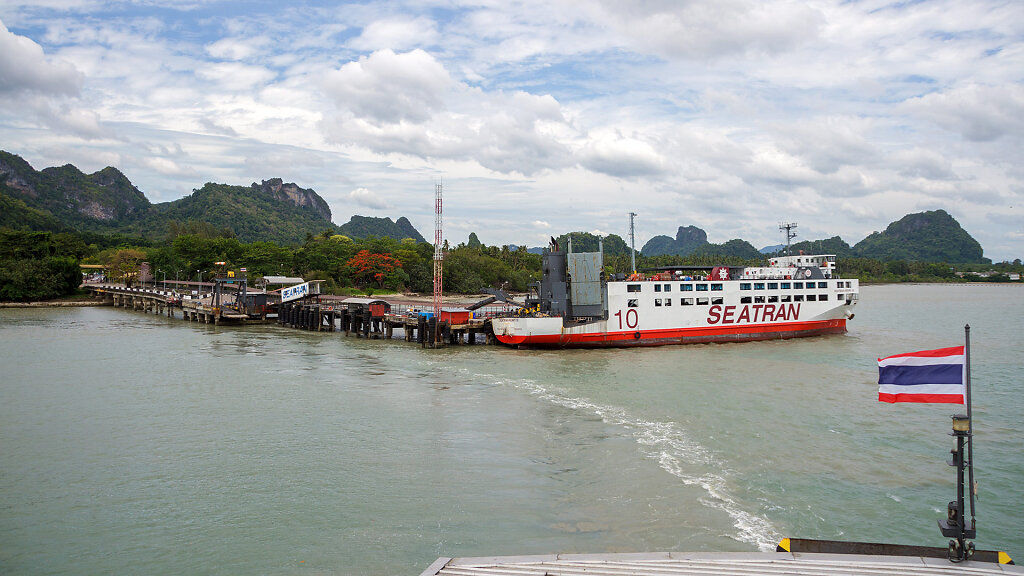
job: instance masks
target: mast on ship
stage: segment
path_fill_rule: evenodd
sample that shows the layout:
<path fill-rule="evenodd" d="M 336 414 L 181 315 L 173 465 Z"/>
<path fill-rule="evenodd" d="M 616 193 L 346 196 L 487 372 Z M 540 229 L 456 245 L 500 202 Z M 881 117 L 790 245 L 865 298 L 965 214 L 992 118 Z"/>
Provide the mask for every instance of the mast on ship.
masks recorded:
<path fill-rule="evenodd" d="M 783 223 L 779 225 L 779 230 L 785 232 L 786 238 L 786 242 L 785 255 L 787 256 L 791 255 L 790 247 L 790 243 L 791 239 L 796 238 L 796 233 L 792 231 L 797 227 L 797 223 Z"/>
<path fill-rule="evenodd" d="M 631 256 L 631 265 L 632 273 L 636 275 L 635 252 L 635 234 L 634 219 L 638 214 L 631 212 L 629 213 L 630 221 L 630 230 L 629 234 L 630 238 Z"/>

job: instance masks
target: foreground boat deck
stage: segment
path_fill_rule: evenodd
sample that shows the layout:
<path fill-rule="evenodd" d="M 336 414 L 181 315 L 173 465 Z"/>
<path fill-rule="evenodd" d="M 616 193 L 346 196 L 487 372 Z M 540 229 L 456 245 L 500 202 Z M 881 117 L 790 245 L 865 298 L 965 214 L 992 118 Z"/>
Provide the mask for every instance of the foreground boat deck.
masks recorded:
<path fill-rule="evenodd" d="M 923 576 L 965 574 L 979 575 L 1024 574 L 1024 566 L 972 561 L 956 564 L 944 559 L 913 556 L 880 556 L 778 552 L 728 553 L 699 553 L 668 552 L 658 553 L 582 554 L 465 558 L 439 558 L 419 576 L 684 576 L 707 575 L 751 576 L 760 575 L 879 575 L 890 574 Z"/>

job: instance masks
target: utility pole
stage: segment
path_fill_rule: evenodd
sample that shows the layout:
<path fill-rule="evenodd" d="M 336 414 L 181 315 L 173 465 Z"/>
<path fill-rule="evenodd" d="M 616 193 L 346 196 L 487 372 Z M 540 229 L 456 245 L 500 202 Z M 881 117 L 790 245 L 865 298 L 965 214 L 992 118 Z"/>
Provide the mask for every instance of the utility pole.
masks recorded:
<path fill-rule="evenodd" d="M 634 220 L 637 215 L 636 213 L 631 212 L 629 213 L 630 221 L 630 227 L 629 231 L 631 252 L 631 265 L 632 273 L 635 274 L 636 272 L 635 253 L 636 255 L 635 246 L 635 231 Z"/>

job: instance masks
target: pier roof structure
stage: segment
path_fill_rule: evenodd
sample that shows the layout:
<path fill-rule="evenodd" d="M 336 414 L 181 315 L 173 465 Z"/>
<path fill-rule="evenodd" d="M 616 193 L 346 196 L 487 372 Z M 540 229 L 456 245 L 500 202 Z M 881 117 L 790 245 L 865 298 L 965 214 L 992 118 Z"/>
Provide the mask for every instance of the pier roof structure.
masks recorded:
<path fill-rule="evenodd" d="M 298 277 L 276 276 L 265 276 L 257 282 L 267 285 L 292 285 L 304 283 L 305 279 Z"/>
<path fill-rule="evenodd" d="M 342 304 L 350 304 L 369 305 L 374 304 L 391 305 L 385 300 L 376 298 L 362 297 L 350 297 L 339 301 Z"/>

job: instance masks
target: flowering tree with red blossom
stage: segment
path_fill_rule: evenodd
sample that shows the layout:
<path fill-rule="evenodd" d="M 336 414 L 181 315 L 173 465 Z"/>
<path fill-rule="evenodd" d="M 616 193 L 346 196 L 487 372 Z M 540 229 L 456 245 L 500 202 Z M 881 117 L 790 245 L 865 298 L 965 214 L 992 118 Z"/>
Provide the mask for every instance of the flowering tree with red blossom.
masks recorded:
<path fill-rule="evenodd" d="M 362 250 L 345 263 L 351 268 L 353 279 L 359 284 L 375 283 L 381 288 L 397 269 L 401 269 L 401 261 L 388 254 L 372 253 L 368 250 Z"/>

